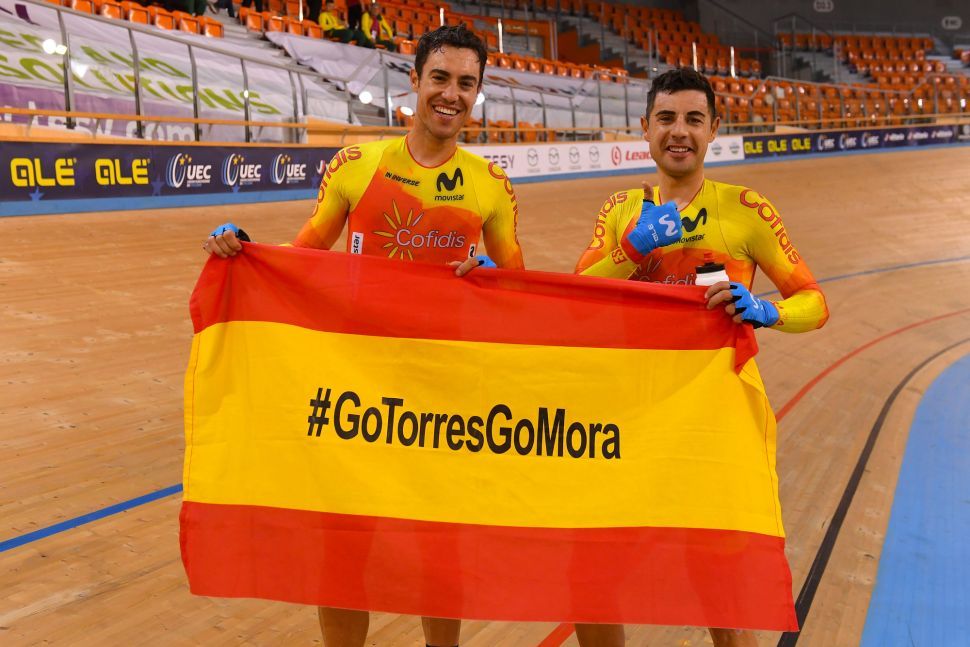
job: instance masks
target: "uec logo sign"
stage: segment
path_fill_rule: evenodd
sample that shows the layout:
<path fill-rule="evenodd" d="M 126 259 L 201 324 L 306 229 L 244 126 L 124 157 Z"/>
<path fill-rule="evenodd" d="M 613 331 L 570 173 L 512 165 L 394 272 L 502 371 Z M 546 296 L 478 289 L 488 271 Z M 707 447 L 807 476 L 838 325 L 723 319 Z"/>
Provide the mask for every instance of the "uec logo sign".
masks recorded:
<path fill-rule="evenodd" d="M 211 165 L 192 164 L 192 158 L 186 154 L 180 153 L 171 158 L 167 164 L 165 177 L 167 186 L 178 189 L 184 186 L 191 187 L 209 184 L 211 180 Z"/>
<path fill-rule="evenodd" d="M 282 184 L 301 183 L 305 181 L 307 177 L 306 168 L 308 164 L 302 163 L 292 163 L 292 157 L 286 154 L 281 154 L 274 157 L 271 166 L 271 181 L 278 185 Z"/>
<path fill-rule="evenodd" d="M 261 180 L 262 174 L 262 164 L 246 164 L 245 159 L 242 155 L 233 153 L 225 158 L 222 165 L 222 172 L 221 177 L 223 184 L 230 187 L 257 183 Z"/>

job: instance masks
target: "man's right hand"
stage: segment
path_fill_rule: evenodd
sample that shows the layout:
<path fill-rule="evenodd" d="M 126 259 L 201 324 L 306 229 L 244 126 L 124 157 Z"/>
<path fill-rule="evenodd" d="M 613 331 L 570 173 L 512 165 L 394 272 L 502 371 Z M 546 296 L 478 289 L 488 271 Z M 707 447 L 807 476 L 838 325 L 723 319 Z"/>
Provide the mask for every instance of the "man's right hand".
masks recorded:
<path fill-rule="evenodd" d="M 635 227 L 624 236 L 621 242 L 621 246 L 627 257 L 634 261 L 639 262 L 654 249 L 678 242 L 682 236 L 682 226 L 681 217 L 673 201 L 657 206 L 645 196 L 639 218 Z"/>
<path fill-rule="evenodd" d="M 210 254 L 215 254 L 222 258 L 230 257 L 243 250 L 241 241 L 250 241 L 249 236 L 242 230 L 232 223 L 225 223 L 214 230 L 202 246 L 203 250 Z"/>

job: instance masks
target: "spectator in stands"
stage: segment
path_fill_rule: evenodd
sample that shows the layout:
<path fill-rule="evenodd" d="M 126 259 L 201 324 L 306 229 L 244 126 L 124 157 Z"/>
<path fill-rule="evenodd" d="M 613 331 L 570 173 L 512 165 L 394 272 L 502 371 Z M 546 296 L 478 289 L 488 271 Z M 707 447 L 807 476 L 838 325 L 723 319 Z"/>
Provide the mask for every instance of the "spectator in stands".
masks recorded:
<path fill-rule="evenodd" d="M 314 22 L 318 22 L 318 20 L 321 9 L 321 0 L 307 0 L 308 9 L 308 13 L 304 18 Z"/>
<path fill-rule="evenodd" d="M 239 6 L 247 8 L 255 2 L 255 11 L 259 13 L 263 12 L 263 0 L 242 0 L 241 5 Z"/>
<path fill-rule="evenodd" d="M 348 28 L 352 30 L 360 29 L 362 16 L 362 0 L 346 0 L 348 24 Z"/>
<path fill-rule="evenodd" d="M 338 40 L 344 43 L 355 41 L 359 44 L 367 41 L 366 36 L 358 29 L 348 29 L 341 22 L 339 18 L 333 10 L 333 4 L 330 0 L 326 0 L 323 4 L 323 10 L 319 13 L 318 22 L 322 29 L 326 38 Z"/>
<path fill-rule="evenodd" d="M 196 17 L 204 15 L 207 5 L 206 0 L 184 0 L 183 8 L 186 12 Z"/>
<path fill-rule="evenodd" d="M 227 13 L 230 18 L 235 18 L 234 4 L 233 4 L 232 0 L 217 0 L 214 2 L 210 2 L 209 7 L 214 14 L 218 14 L 220 10 L 224 8 L 227 9 Z"/>
<path fill-rule="evenodd" d="M 659 186 L 655 192 L 649 185 L 612 196 L 615 206 L 597 221 L 590 246 L 579 259 L 576 271 L 585 275 L 689 286 L 696 281 L 696 267 L 706 253 L 725 268 L 730 281 L 719 281 L 706 289 L 707 309 L 720 308 L 737 323 L 792 333 L 808 332 L 819 328 L 829 319 L 826 301 L 809 269 L 788 238 L 776 209 L 763 195 L 747 188 L 706 180 L 703 161 L 709 144 L 715 140 L 719 124 L 713 88 L 705 77 L 690 68 L 670 70 L 654 79 L 647 97 L 646 115 L 641 120 L 644 136 L 657 167 Z M 625 643 L 623 625 L 576 623 L 577 640 L 582 647 L 622 647 Z M 758 641 L 750 629 L 709 628 L 714 647 L 757 647 Z M 774 283 L 783 298 L 773 301 L 760 299 L 749 292 L 758 268 Z M 721 592 L 701 589 L 696 595 L 716 600 Z"/>
<path fill-rule="evenodd" d="M 382 13 L 382 6 L 375 2 L 368 6 L 368 12 L 364 14 L 361 20 L 361 30 L 367 38 L 371 47 L 381 46 L 388 50 L 393 52 L 397 50 L 397 47 L 393 41 L 394 36 L 394 32 L 391 26 Z M 365 43 L 357 43 L 362 45 L 369 46 Z"/>

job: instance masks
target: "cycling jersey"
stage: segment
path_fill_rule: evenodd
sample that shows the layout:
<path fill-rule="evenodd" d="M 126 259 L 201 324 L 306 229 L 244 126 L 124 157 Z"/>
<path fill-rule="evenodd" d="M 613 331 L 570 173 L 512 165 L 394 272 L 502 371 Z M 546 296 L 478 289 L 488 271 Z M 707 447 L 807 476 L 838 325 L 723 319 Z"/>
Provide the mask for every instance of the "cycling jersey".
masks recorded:
<path fill-rule="evenodd" d="M 499 166 L 459 148 L 449 160 L 436 167 L 423 167 L 410 154 L 405 136 L 395 139 L 354 145 L 340 150 L 327 165 L 322 178 L 314 213 L 293 242 L 295 246 L 328 249 L 337 240 L 346 220 L 348 224 L 347 251 L 359 254 L 382 255 L 392 259 L 415 260 L 437 263 L 460 261 L 480 253 L 479 238 L 483 238 L 488 254 L 499 267 L 518 269 L 523 267 L 521 251 L 516 235 L 518 205 L 510 180 Z"/>
<path fill-rule="evenodd" d="M 578 262 L 576 273 L 691 286 L 696 280 L 695 268 L 704 263 L 705 252 L 712 254 L 715 262 L 723 264 L 730 279 L 751 289 L 756 269 L 759 265 L 781 293 L 783 300 L 774 302 L 781 318 L 773 327 L 789 332 L 801 332 L 821 327 L 829 317 L 824 297 L 807 265 L 794 246 L 776 209 L 764 196 L 749 188 L 705 180 L 700 192 L 682 212 L 683 235 L 678 243 L 655 249 L 638 263 L 629 259 L 620 246 L 625 234 L 636 225 L 643 203 L 643 191 L 638 189 L 612 194 L 598 214 L 591 243 Z M 655 188 L 653 198 L 655 204 L 660 204 L 659 188 Z"/>

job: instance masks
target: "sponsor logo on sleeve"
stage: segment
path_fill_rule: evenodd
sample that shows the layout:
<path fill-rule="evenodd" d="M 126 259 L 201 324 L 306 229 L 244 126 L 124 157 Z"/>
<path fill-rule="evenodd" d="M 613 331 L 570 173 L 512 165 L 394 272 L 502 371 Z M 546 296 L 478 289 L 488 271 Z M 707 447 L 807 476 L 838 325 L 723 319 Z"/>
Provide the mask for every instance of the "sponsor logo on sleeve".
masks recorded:
<path fill-rule="evenodd" d="M 766 199 L 758 193 L 750 189 L 745 189 L 740 193 L 739 200 L 742 205 L 755 211 L 760 218 L 767 223 L 775 236 L 779 246 L 784 254 L 792 264 L 798 264 L 800 258 L 789 238 L 780 216 Z"/>

